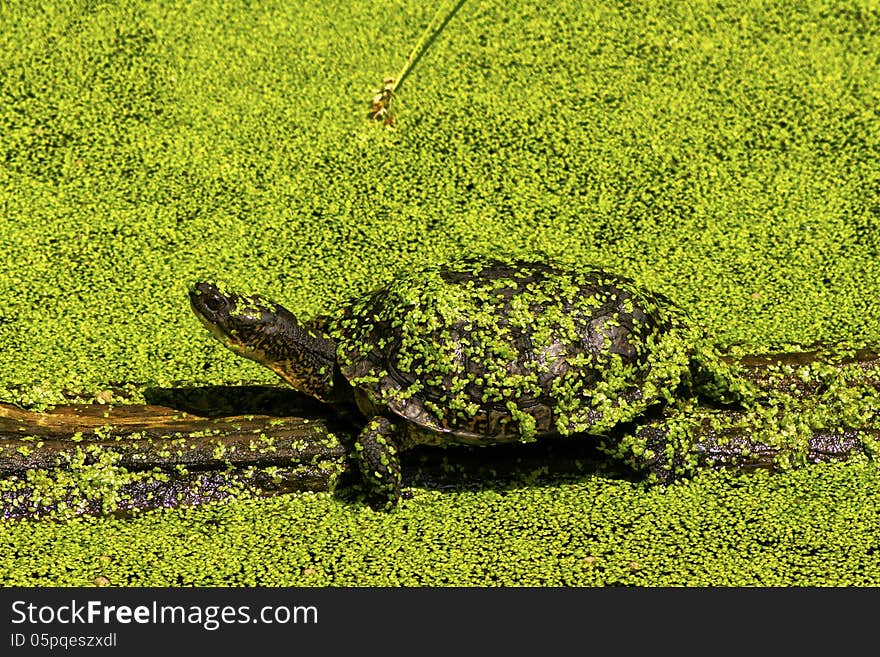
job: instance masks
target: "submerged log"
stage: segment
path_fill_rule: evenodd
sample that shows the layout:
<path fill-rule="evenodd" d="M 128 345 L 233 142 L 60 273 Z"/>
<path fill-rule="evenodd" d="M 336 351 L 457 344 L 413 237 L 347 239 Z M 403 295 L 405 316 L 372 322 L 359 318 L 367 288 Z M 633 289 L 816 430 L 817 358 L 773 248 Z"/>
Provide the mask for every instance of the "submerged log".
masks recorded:
<path fill-rule="evenodd" d="M 284 387 L 264 386 L 153 389 L 149 396 L 151 404 L 69 404 L 39 413 L 0 403 L 0 503 L 3 517 L 35 516 L 66 509 L 75 513 L 116 512 L 142 508 L 185 505 L 223 499 L 249 491 L 261 495 L 300 491 L 331 491 L 353 467 L 348 458 L 352 428 L 343 426 L 323 407 Z M 420 448 L 404 456 L 404 483 L 435 487 L 455 486 L 594 472 L 611 467 L 597 448 L 596 440 L 557 440 L 483 448 Z M 820 394 L 829 377 L 838 375 L 847 384 L 880 390 L 880 352 L 864 349 L 847 353 L 817 349 L 727 358 L 741 367 L 744 376 L 764 391 L 780 391 L 802 400 Z M 743 425 L 740 410 L 721 408 L 708 411 L 690 427 L 696 438 L 690 456 L 705 467 L 775 468 L 785 448 L 760 439 L 760 434 Z M 871 426 L 817 428 L 800 448 L 799 457 L 805 463 L 837 461 L 865 451 L 864 445 L 880 440 L 877 428 Z M 623 427 L 659 449 L 668 441 L 661 416 L 638 426 Z M 811 367 L 821 370 L 817 376 L 806 376 Z M 47 487 L 46 476 L 56 483 Z"/>
<path fill-rule="evenodd" d="M 96 462 L 98 452 L 116 454 L 115 464 L 130 470 L 187 468 L 204 470 L 232 467 L 288 465 L 344 456 L 345 452 L 324 421 L 295 417 L 278 418 L 266 416 L 207 418 L 191 416 L 181 419 L 167 415 L 170 409 L 155 406 L 117 407 L 105 413 L 103 421 L 111 424 L 83 424 L 82 409 L 59 408 L 50 413 L 33 414 L 40 426 L 30 426 L 31 419 L 26 412 L 0 405 L 0 414 L 7 413 L 16 417 L 0 417 L 0 476 L 35 469 L 62 467 L 72 462 L 76 453 L 84 453 L 85 462 Z M 64 423 L 73 416 L 77 430 L 74 434 L 64 433 L 70 430 Z M 5 421 L 11 419 L 19 432 L 10 432 Z M 35 438 L 22 440 L 22 426 L 26 432 Z"/>
<path fill-rule="evenodd" d="M 738 358 L 727 356 L 723 359 L 737 367 L 743 375 L 764 391 L 776 391 L 800 397 L 812 396 L 819 391 L 829 376 L 849 377 L 851 385 L 859 385 L 880 391 L 880 349 L 860 349 L 846 350 L 826 345 L 817 345 L 800 351 L 784 351 L 762 354 L 745 355 Z M 815 369 L 827 369 L 824 375 L 820 372 L 810 372 Z"/>
<path fill-rule="evenodd" d="M 347 450 L 326 419 L 318 417 L 247 415 L 208 417 L 157 404 L 108 406 L 100 404 L 61 405 L 43 414 L 0 403 L 0 515 L 7 518 L 130 512 L 137 509 L 191 505 L 234 497 L 308 491 L 333 491 L 339 478 L 347 471 Z M 253 400 L 278 400 L 290 391 L 254 386 L 219 390 L 221 401 L 205 415 L 216 414 L 226 399 L 238 397 L 243 408 L 260 408 Z M 181 392 L 188 408 L 196 398 L 201 404 L 219 392 L 213 388 L 208 392 L 190 388 Z"/>

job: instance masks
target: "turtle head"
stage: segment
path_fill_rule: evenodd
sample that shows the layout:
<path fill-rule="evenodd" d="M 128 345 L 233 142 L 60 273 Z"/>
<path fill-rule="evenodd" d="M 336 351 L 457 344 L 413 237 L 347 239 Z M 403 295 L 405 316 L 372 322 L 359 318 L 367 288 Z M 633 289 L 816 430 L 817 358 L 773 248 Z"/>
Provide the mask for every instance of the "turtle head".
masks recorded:
<path fill-rule="evenodd" d="M 335 342 L 314 326 L 299 322 L 293 314 L 278 304 L 258 296 L 245 296 L 223 290 L 211 282 L 198 282 L 191 288 L 189 294 L 191 307 L 203 324 L 227 347 L 238 354 L 260 363 L 271 369 L 294 388 L 325 402 L 334 401 L 333 376 L 335 362 Z"/>

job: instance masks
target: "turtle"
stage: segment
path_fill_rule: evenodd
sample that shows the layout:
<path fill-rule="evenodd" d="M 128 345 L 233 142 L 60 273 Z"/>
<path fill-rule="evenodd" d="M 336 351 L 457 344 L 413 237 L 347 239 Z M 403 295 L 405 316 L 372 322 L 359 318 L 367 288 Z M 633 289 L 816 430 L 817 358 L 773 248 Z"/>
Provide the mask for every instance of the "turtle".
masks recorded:
<path fill-rule="evenodd" d="M 469 258 L 404 272 L 380 288 L 345 303 L 332 315 L 301 320 L 280 304 L 260 296 L 244 296 L 205 280 L 190 287 L 190 304 L 202 323 L 230 349 L 271 369 L 293 388 L 336 408 L 353 410 L 360 428 L 352 449 L 363 479 L 379 506 L 394 507 L 401 496 L 400 451 L 419 445 L 486 445 L 576 434 L 608 436 L 615 427 L 638 419 L 652 408 L 667 407 L 679 397 L 706 398 L 723 404 L 740 403 L 749 397 L 748 387 L 710 345 L 705 332 L 683 309 L 662 294 L 645 289 L 632 280 L 597 267 L 570 267 L 539 261 Z M 661 459 L 629 454 L 656 465 Z"/>

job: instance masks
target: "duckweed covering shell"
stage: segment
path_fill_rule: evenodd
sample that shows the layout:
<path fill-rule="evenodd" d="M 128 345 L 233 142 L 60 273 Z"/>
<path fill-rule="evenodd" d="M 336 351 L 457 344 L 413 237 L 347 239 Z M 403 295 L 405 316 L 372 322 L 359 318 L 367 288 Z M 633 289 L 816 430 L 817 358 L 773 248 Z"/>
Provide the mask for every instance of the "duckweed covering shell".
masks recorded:
<path fill-rule="evenodd" d="M 539 263 L 466 260 L 400 277 L 378 292 L 350 304 L 341 318 L 331 321 L 331 334 L 336 340 L 341 370 L 353 385 L 366 390 L 375 404 L 386 407 L 428 429 L 447 430 L 464 441 L 534 440 L 536 434 L 589 432 L 600 434 L 636 416 L 657 401 L 672 400 L 678 386 L 689 382 L 690 361 L 705 360 L 721 369 L 723 365 L 704 344 L 701 332 L 672 302 L 639 289 L 632 282 L 601 271 L 568 270 Z M 453 437 L 440 437 L 440 442 L 453 441 Z"/>
<path fill-rule="evenodd" d="M 235 361 L 204 335 L 183 302 L 190 281 L 222 275 L 233 289 L 249 287 L 307 315 L 320 314 L 417 266 L 467 255 L 517 256 L 607 267 L 677 300 L 722 343 L 743 343 L 756 352 L 776 343 L 880 342 L 880 229 L 880 138 L 877 9 L 862 4 L 725 2 L 701 5 L 668 1 L 651 3 L 565 2 L 467 3 L 402 86 L 394 131 L 364 121 L 376 80 L 397 69 L 436 7 L 420 2 L 378 6 L 365 3 L 264 3 L 247 9 L 222 3 L 55 3 L 7 2 L 0 5 L 0 394 L 5 402 L 55 403 L 64 390 L 101 390 L 118 381 L 212 383 L 273 380 L 259 365 Z M 4 584 L 90 584 L 102 575 L 112 584 L 392 584 L 401 583 L 878 584 L 878 474 L 874 465 L 817 465 L 772 477 L 703 476 L 662 490 L 599 477 L 557 486 L 447 493 L 418 490 L 396 515 L 380 515 L 323 495 L 293 496 L 115 518 L 0 523 L 0 569 Z"/>

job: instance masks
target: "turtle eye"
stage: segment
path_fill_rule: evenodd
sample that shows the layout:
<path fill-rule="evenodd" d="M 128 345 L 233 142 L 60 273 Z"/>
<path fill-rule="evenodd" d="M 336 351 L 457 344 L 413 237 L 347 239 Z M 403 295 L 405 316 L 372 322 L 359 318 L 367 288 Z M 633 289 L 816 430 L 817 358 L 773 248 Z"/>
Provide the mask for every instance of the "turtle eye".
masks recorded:
<path fill-rule="evenodd" d="M 203 296 L 203 303 L 208 310 L 215 313 L 224 309 L 227 305 L 226 299 L 216 294 L 211 294 Z"/>

